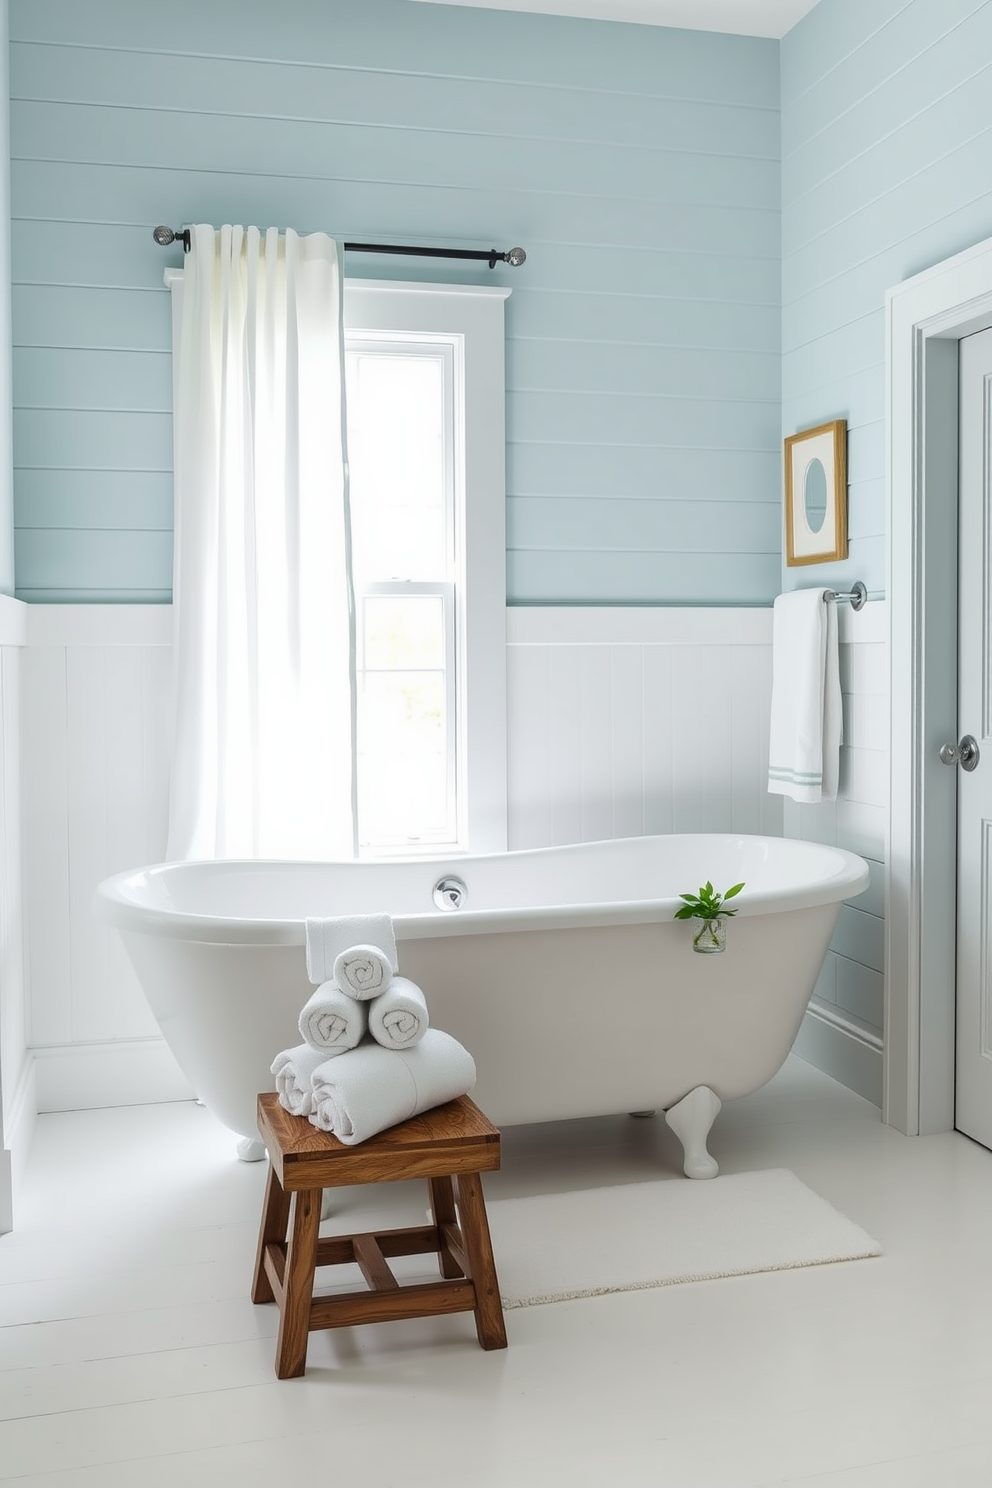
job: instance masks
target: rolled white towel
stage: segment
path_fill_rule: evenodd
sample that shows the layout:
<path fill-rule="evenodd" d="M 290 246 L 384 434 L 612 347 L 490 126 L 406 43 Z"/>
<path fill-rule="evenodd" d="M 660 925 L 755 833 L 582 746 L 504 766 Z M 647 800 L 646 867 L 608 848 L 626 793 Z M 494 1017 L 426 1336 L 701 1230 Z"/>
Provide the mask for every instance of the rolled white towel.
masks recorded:
<path fill-rule="evenodd" d="M 316 986 L 334 977 L 334 963 L 339 954 L 357 945 L 372 946 L 378 949 L 385 958 L 393 972 L 398 970 L 395 939 L 390 915 L 380 913 L 319 918 L 311 917 L 305 918 L 306 960 L 309 979 Z"/>
<path fill-rule="evenodd" d="M 352 1049 L 359 1043 L 367 1031 L 368 1021 L 366 1005 L 345 993 L 332 979 L 318 987 L 305 1004 L 299 1016 L 299 1030 L 306 1044 L 322 1052 L 325 1059 Z"/>
<path fill-rule="evenodd" d="M 419 1043 L 410 1049 L 387 1049 L 373 1041 L 364 1041 L 359 1047 L 318 1067 L 313 1076 L 313 1107 L 308 1120 L 320 1130 L 332 1132 L 344 1145 L 357 1145 L 387 1128 L 472 1090 L 476 1079 L 476 1065 L 471 1055 L 453 1037 L 439 1030 L 429 1028 Z"/>
<path fill-rule="evenodd" d="M 405 977 L 397 976 L 392 979 L 388 989 L 369 1003 L 369 1032 L 377 1043 L 387 1048 L 410 1048 L 419 1043 L 429 1028 L 429 1016 L 425 995 L 419 986 Z"/>
<path fill-rule="evenodd" d="M 305 1043 L 280 1052 L 271 1065 L 271 1072 L 275 1077 L 275 1083 L 280 1105 L 292 1114 L 299 1116 L 309 1116 L 313 1108 L 312 1076 L 315 1070 L 329 1058 L 326 1050 L 316 1049 Z"/>
<path fill-rule="evenodd" d="M 393 970 L 388 953 L 372 945 L 359 944 L 350 947 L 339 953 L 332 964 L 333 979 L 342 990 L 358 1000 L 369 1000 L 378 997 L 387 991 L 393 981 Z"/>

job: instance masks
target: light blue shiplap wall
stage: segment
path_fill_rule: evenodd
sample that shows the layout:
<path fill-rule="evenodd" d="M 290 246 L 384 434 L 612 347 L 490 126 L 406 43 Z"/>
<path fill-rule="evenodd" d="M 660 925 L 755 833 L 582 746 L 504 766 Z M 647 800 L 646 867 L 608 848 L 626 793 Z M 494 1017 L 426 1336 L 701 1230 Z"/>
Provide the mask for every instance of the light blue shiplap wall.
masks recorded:
<path fill-rule="evenodd" d="M 783 272 L 783 429 L 785 433 L 837 417 L 848 419 L 850 558 L 843 564 L 783 571 L 786 587 L 821 581 L 846 588 L 859 577 L 876 593 L 886 587 L 885 450 L 885 292 L 905 278 L 992 234 L 992 4 L 981 0 L 822 0 L 782 42 Z M 853 1025 L 882 1032 L 882 905 L 875 892 L 845 908 L 846 929 L 826 967 L 834 978 L 826 997 Z M 873 772 L 848 771 L 846 794 L 857 804 L 871 801 L 858 789 L 875 775 L 887 782 L 887 759 L 871 717 L 887 704 L 888 669 L 883 646 L 868 646 L 848 690 L 866 694 L 847 715 L 853 745 L 868 744 L 863 760 L 879 767 Z M 840 808 L 804 808 L 803 835 L 824 837 L 877 859 L 884 853 L 884 816 L 876 805 L 877 830 L 865 841 L 850 832 Z"/>
<path fill-rule="evenodd" d="M 992 234 L 992 8 L 987 0 L 822 0 L 782 42 L 783 348 L 783 433 L 842 416 L 849 421 L 849 559 L 845 564 L 785 571 L 786 587 L 815 580 L 844 586 L 861 577 L 872 591 L 885 588 L 884 304 L 887 287 Z"/>
<path fill-rule="evenodd" d="M 777 43 L 749 38 L 385 0 L 172 0 L 163 6 L 120 0 L 11 0 L 12 152 L 17 591 L 26 600 L 164 600 L 171 578 L 171 402 L 168 305 L 161 270 L 182 258 L 151 243 L 154 224 L 228 220 L 327 230 L 349 239 L 527 248 L 523 270 L 354 257 L 348 272 L 375 277 L 474 278 L 513 285 L 508 307 L 508 589 L 511 602 L 768 603 L 780 582 L 780 183 Z"/>

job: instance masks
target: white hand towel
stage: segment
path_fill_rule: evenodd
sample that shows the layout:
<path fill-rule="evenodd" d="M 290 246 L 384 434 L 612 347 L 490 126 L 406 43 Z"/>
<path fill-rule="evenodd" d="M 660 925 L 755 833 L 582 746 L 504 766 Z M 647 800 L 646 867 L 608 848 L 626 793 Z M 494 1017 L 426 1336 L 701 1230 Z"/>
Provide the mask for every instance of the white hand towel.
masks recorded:
<path fill-rule="evenodd" d="M 312 1076 L 315 1070 L 329 1058 L 326 1050 L 316 1049 L 305 1043 L 278 1053 L 271 1066 L 271 1072 L 275 1077 L 275 1083 L 280 1105 L 292 1114 L 299 1116 L 309 1116 L 313 1108 Z"/>
<path fill-rule="evenodd" d="M 842 704 L 839 673 L 836 605 L 825 596 L 832 592 L 818 587 L 777 596 L 773 610 L 773 667 L 769 751 L 769 793 L 787 795 L 798 802 L 813 803 L 836 799 L 842 734 Z"/>
<path fill-rule="evenodd" d="M 304 1040 L 310 1047 L 322 1051 L 324 1059 L 353 1049 L 366 1033 L 368 1024 L 366 1006 L 347 994 L 332 981 L 328 980 L 318 987 L 303 1007 L 299 1019 L 299 1029 Z"/>
<path fill-rule="evenodd" d="M 378 948 L 394 972 L 398 970 L 395 941 L 391 916 L 383 914 L 306 918 L 305 923 L 307 969 L 310 980 L 315 986 L 333 978 L 334 963 L 339 954 L 359 944 Z"/>
<path fill-rule="evenodd" d="M 387 1048 L 411 1048 L 421 1041 L 429 1026 L 429 1015 L 425 996 L 421 988 L 407 978 L 398 976 L 393 978 L 387 990 L 369 1003 L 369 1032 L 378 1043 Z"/>
<path fill-rule="evenodd" d="M 332 971 L 333 979 L 346 993 L 359 1000 L 367 1000 L 377 997 L 386 991 L 392 982 L 393 970 L 387 953 L 372 945 L 355 945 L 341 952 L 334 960 Z"/>
<path fill-rule="evenodd" d="M 308 1118 L 320 1130 L 332 1132 L 344 1145 L 356 1145 L 391 1126 L 472 1090 L 476 1081 L 476 1067 L 472 1056 L 453 1037 L 439 1030 L 429 1029 L 415 1047 L 403 1050 L 387 1049 L 373 1041 L 365 1041 L 357 1048 L 317 1068 L 313 1076 L 313 1108 Z"/>

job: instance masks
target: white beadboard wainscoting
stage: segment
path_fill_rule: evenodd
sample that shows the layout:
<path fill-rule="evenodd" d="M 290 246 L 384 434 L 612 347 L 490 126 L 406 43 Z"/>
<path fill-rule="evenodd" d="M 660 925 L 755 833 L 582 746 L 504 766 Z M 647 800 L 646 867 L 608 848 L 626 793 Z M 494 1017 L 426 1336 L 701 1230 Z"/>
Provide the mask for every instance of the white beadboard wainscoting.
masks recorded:
<path fill-rule="evenodd" d="M 842 661 L 851 746 L 845 753 L 844 800 L 817 817 L 768 795 L 765 787 L 771 668 L 771 609 L 512 608 L 507 611 L 509 841 L 513 848 L 644 833 L 727 830 L 825 836 L 883 860 L 878 760 L 877 649 L 885 608 L 875 604 L 858 616 L 842 612 Z M 163 858 L 166 832 L 171 699 L 171 608 L 165 605 L 30 605 L 21 664 L 23 857 L 27 979 L 26 1043 L 33 1058 L 39 1111 L 189 1098 L 189 1089 L 162 1041 L 116 934 L 95 921 L 90 912 L 93 889 L 108 874 Z M 882 926 L 880 902 L 868 912 L 847 910 L 799 1051 L 878 1103 L 870 1054 L 880 1066 L 880 1036 L 863 1003 L 851 1014 L 858 975 L 881 972 L 873 946 Z"/>
<path fill-rule="evenodd" d="M 32 1062 L 27 1051 L 22 888 L 21 779 L 21 723 L 20 708 L 22 661 L 27 632 L 27 605 L 0 594 L 0 1234 L 12 1228 L 14 1196 L 30 1141 L 37 1108 Z"/>
<path fill-rule="evenodd" d="M 25 822 L 24 869 L 29 992 L 28 1037 L 35 1057 L 38 1108 L 42 1111 L 187 1098 L 191 1092 L 160 1036 L 117 933 L 96 922 L 90 908 L 95 887 L 108 874 L 164 858 L 166 840 L 171 720 L 172 607 L 147 605 L 31 605 L 23 681 L 24 750 L 23 797 Z"/>
<path fill-rule="evenodd" d="M 861 854 L 871 865 L 871 886 L 864 894 L 841 908 L 839 922 L 796 1046 L 796 1052 L 881 1106 L 885 911 L 884 868 L 887 852 L 889 796 L 889 687 L 887 602 L 875 601 L 856 613 L 846 604 L 840 608 L 840 664 L 844 722 L 838 801 L 814 806 L 785 801 L 784 835 L 838 845 Z"/>
<path fill-rule="evenodd" d="M 782 834 L 782 799 L 766 793 L 771 676 L 771 610 L 743 608 L 540 608 L 508 610 L 508 842 L 512 848 L 537 847 L 642 834 L 723 831 Z"/>

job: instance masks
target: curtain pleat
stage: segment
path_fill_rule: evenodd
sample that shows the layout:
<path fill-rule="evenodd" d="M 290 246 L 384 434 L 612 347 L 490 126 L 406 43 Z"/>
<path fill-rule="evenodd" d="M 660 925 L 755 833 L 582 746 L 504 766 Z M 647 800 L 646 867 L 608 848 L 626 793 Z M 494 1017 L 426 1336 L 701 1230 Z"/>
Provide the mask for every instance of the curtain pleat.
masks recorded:
<path fill-rule="evenodd" d="M 169 859 L 232 857 L 303 858 L 353 857 L 355 850 L 355 688 L 354 613 L 345 436 L 341 250 L 327 235 L 194 226 L 186 264 L 177 378 L 174 584 L 176 713 L 168 847 Z"/>

